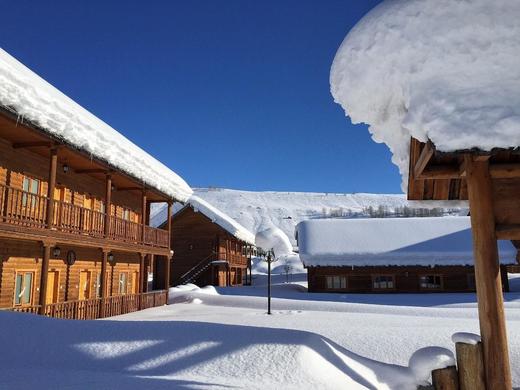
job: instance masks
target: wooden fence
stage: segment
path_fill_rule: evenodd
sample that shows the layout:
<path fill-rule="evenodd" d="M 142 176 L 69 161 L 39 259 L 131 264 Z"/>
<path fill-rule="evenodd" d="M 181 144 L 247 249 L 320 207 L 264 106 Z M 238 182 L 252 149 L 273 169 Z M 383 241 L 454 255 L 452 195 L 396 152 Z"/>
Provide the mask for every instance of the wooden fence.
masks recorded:
<path fill-rule="evenodd" d="M 42 314 L 48 317 L 65 319 L 84 320 L 90 320 L 121 315 L 149 308 L 165 305 L 167 302 L 167 290 L 160 290 L 139 294 L 120 295 L 104 298 L 99 298 L 84 300 L 61 302 L 45 305 Z M 26 307 L 16 307 L 9 309 L 13 311 L 37 314 L 41 312 L 40 310 L 41 306 L 30 306 Z"/>

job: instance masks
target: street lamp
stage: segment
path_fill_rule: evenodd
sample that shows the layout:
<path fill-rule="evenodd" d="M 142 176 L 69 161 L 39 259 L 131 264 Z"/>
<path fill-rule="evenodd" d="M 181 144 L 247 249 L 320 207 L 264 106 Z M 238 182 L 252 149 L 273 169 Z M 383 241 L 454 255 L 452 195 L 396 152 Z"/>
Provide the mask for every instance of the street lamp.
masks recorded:
<path fill-rule="evenodd" d="M 268 266 L 268 310 L 267 314 L 269 315 L 273 314 L 271 312 L 271 263 L 276 262 L 277 260 L 275 256 L 275 253 L 273 249 L 268 250 L 270 251 L 265 252 L 261 249 L 260 256 L 267 262 Z"/>

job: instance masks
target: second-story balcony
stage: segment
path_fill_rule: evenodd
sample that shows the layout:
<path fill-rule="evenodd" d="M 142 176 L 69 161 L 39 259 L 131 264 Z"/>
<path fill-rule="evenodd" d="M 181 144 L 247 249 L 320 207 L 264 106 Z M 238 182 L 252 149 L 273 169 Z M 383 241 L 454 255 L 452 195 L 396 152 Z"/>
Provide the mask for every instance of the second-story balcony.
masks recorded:
<path fill-rule="evenodd" d="M 70 234 L 88 236 L 96 238 L 104 238 L 115 241 L 164 248 L 168 248 L 169 242 L 168 231 L 155 228 L 114 216 L 107 218 L 105 213 L 92 210 L 58 200 L 53 200 L 52 222 L 50 228 L 47 223 L 48 198 L 8 186 L 0 185 L 0 222 L 35 229 L 50 229 Z M 106 220 L 109 226 L 107 233 L 105 229 Z"/>

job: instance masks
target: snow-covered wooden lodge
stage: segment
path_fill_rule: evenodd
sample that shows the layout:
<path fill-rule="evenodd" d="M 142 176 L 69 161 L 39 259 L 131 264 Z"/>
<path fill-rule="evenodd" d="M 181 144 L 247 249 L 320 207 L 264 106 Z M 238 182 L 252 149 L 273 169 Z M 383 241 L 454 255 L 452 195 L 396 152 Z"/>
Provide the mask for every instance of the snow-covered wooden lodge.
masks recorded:
<path fill-rule="evenodd" d="M 159 292 L 147 292 L 150 265 L 153 261 L 168 264 L 171 258 L 169 225 L 164 230 L 149 226 L 150 203 L 185 201 L 193 192 L 181 178 L 112 128 L 63 94 L 6 53 L 0 49 L 0 68 L 2 75 L 0 86 L 0 307 L 66 318 L 94 318 L 118 314 L 166 303 L 168 274 L 154 275 Z"/>
<path fill-rule="evenodd" d="M 199 197 L 193 195 L 185 205 L 171 217 L 171 228 L 173 256 L 171 266 L 171 286 L 189 282 L 201 285 L 228 286 L 240 285 L 251 282 L 251 249 L 254 248 L 255 240 L 254 235 L 241 225 L 224 213 Z M 164 227 L 168 224 L 164 222 L 160 227 Z"/>
<path fill-rule="evenodd" d="M 310 292 L 382 292 L 386 293 L 399 292 L 464 292 L 475 291 L 475 277 L 470 217 L 428 217 L 424 218 L 326 219 L 302 221 L 297 227 L 297 235 L 301 261 L 308 270 L 308 286 Z M 510 241 L 500 241 L 501 274 L 504 290 L 508 291 L 508 283 L 506 265 L 516 263 L 517 250 Z"/>

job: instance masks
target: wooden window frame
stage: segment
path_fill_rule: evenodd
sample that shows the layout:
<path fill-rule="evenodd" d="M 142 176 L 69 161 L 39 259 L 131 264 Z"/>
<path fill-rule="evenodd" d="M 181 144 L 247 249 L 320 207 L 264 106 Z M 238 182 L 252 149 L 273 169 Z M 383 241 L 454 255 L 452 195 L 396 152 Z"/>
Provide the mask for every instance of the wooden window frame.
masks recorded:
<path fill-rule="evenodd" d="M 128 271 L 121 271 L 119 272 L 118 283 L 118 295 L 127 295 L 128 293 L 128 284 L 130 273 L 130 271 L 126 270 Z M 125 282 L 123 285 L 121 278 L 124 274 L 125 276 Z M 124 286 L 124 291 L 122 291 L 122 286 Z"/>
<path fill-rule="evenodd" d="M 375 274 L 371 275 L 372 282 L 371 280 L 371 282 L 372 290 L 377 291 L 391 291 L 396 290 L 396 278 L 395 274 L 386 274 L 382 273 L 384 274 Z M 375 287 L 376 279 L 381 277 L 390 278 L 391 278 L 392 286 L 393 287 Z M 384 283 L 388 284 L 388 280 L 384 282 L 378 282 L 380 283 Z"/>
<path fill-rule="evenodd" d="M 347 275 L 341 274 L 339 275 L 326 275 L 324 276 L 325 280 L 325 289 L 329 291 L 343 291 L 347 289 L 348 287 L 348 279 Z M 339 288 L 329 287 L 328 278 L 340 278 L 339 284 L 340 286 Z M 341 279 L 344 279 L 344 286 L 346 287 L 341 287 L 342 283 Z M 334 281 L 332 281 L 332 285 L 334 285 Z"/>
<path fill-rule="evenodd" d="M 36 269 L 30 268 L 32 269 L 14 269 L 14 279 L 13 302 L 13 307 L 25 307 L 33 305 L 34 296 L 36 285 L 35 281 L 36 275 Z M 30 293 L 30 298 L 28 303 L 23 303 L 23 298 L 19 304 L 16 304 L 16 282 L 18 274 L 23 274 L 22 281 L 26 280 L 24 275 L 28 273 L 32 273 L 32 285 Z"/>
<path fill-rule="evenodd" d="M 426 274 L 420 274 L 419 277 L 419 287 L 421 290 L 428 291 L 440 291 L 444 290 L 444 276 L 443 274 L 433 273 L 432 274 L 428 273 Z M 434 278 L 438 277 L 440 278 L 440 282 L 439 287 L 424 287 L 423 288 L 421 279 L 424 277 L 434 277 Z"/>
<path fill-rule="evenodd" d="M 22 178 L 22 207 L 28 207 L 28 194 L 34 195 L 37 196 L 42 196 L 42 183 L 43 183 L 42 179 L 35 177 L 29 176 L 23 173 Z M 35 193 L 34 194 L 31 190 L 32 186 L 32 183 L 36 181 L 38 182 L 37 192 Z M 28 183 L 28 188 L 27 191 L 24 187 L 24 186 L 26 179 Z M 36 203 L 36 199 L 32 198 L 33 203 Z"/>

